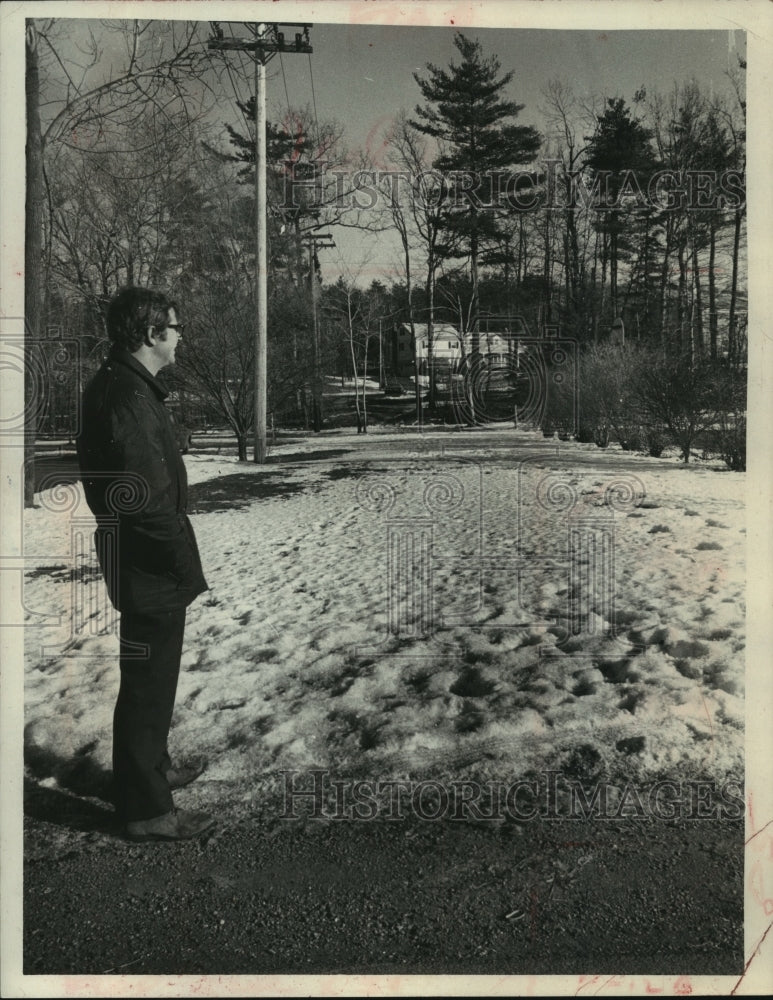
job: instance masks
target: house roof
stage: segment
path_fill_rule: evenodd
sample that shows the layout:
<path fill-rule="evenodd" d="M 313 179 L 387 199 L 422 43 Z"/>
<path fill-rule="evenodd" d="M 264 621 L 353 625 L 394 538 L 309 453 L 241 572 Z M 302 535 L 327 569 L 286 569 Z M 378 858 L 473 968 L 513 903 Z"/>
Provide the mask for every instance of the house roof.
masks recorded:
<path fill-rule="evenodd" d="M 439 335 L 443 337 L 453 336 L 458 338 L 459 334 L 456 328 L 452 324 L 438 323 L 433 323 L 433 335 L 436 339 Z M 414 329 L 417 336 L 422 337 L 427 336 L 428 324 L 424 323 L 414 323 Z M 404 331 L 410 333 L 410 324 L 406 323 L 402 323 L 400 328 Z"/>
<path fill-rule="evenodd" d="M 462 334 L 451 324 L 441 323 L 434 323 L 433 328 L 433 334 L 435 338 L 453 336 L 467 341 L 472 339 L 472 331 L 467 331 Z M 498 338 L 504 342 L 523 335 L 518 332 L 499 331 L 493 330 L 487 331 L 481 330 L 478 335 L 482 341 Z M 414 323 L 415 334 L 419 337 L 427 337 L 428 323 Z M 399 325 L 402 331 L 410 333 L 410 324 L 403 323 Z"/>

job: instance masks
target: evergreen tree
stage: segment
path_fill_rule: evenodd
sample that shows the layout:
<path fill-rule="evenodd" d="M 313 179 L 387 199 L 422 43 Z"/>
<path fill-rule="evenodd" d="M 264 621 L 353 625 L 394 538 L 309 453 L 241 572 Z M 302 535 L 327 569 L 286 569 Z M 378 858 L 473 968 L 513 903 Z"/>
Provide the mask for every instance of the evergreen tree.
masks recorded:
<path fill-rule="evenodd" d="M 530 126 L 517 125 L 513 122 L 524 106 L 503 98 L 502 93 L 513 77 L 512 71 L 500 76 L 500 63 L 496 56 L 485 58 L 480 44 L 457 32 L 453 43 L 461 56 L 460 64 L 451 63 L 447 71 L 428 63 L 426 79 L 414 72 L 414 77 L 427 104 L 415 108 L 416 119 L 410 123 L 420 131 L 438 140 L 441 150 L 434 163 L 436 170 L 453 175 L 448 188 L 449 210 L 445 213 L 444 224 L 450 235 L 460 240 L 469 255 L 471 278 L 471 320 L 473 353 L 479 350 L 479 289 L 478 268 L 482 247 L 500 236 L 499 213 L 496 208 L 484 207 L 497 201 L 496 173 L 534 161 L 540 146 L 540 134 Z M 469 174 L 475 186 L 464 196 L 470 177 L 462 179 L 454 187 L 453 172 Z"/>
<path fill-rule="evenodd" d="M 594 135 L 586 137 L 589 144 L 585 164 L 591 171 L 602 174 L 600 181 L 601 198 L 598 204 L 600 214 L 598 227 L 604 236 L 610 268 L 610 292 L 613 318 L 618 315 L 618 264 L 626 244 L 626 231 L 634 213 L 647 209 L 646 198 L 638 198 L 639 194 L 646 191 L 649 177 L 655 168 L 655 161 L 650 144 L 652 133 L 633 117 L 623 98 L 608 99 L 606 110 L 598 117 Z"/>
<path fill-rule="evenodd" d="M 312 143 L 306 127 L 298 120 L 295 135 L 283 126 L 270 122 L 266 123 L 267 194 L 269 205 L 268 220 L 268 238 L 272 278 L 279 272 L 288 272 L 299 286 L 306 268 L 301 241 L 302 231 L 313 225 L 320 213 L 316 206 L 304 206 L 297 200 L 302 187 L 292 185 L 290 178 L 297 175 L 309 165 Z M 235 150 L 230 159 L 244 165 L 238 173 L 244 183 L 254 184 L 255 172 L 255 135 L 241 133 L 226 123 L 231 143 Z M 253 94 L 246 102 L 236 102 L 246 122 L 255 121 L 255 98 Z M 288 205 L 288 190 L 292 191 L 292 203 Z"/>

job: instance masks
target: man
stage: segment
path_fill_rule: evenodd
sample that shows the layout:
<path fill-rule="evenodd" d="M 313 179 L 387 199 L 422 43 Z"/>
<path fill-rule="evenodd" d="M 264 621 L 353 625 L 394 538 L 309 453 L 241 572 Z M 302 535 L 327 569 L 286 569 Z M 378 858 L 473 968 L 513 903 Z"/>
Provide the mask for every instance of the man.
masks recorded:
<path fill-rule="evenodd" d="M 171 790 L 195 778 L 201 769 L 174 772 L 166 747 L 175 699 L 187 606 L 207 588 L 193 531 L 186 514 L 187 477 L 164 400 L 169 393 L 155 375 L 173 360 L 184 326 L 177 321 L 176 306 L 161 293 L 130 286 L 119 291 L 107 307 L 107 331 L 112 344 L 110 354 L 83 394 L 83 430 L 78 441 L 78 456 L 86 499 L 98 522 L 94 543 L 112 605 L 120 612 L 120 685 L 113 724 L 113 777 L 116 810 L 131 840 L 181 840 L 199 836 L 215 822 L 205 813 L 174 810 Z"/>

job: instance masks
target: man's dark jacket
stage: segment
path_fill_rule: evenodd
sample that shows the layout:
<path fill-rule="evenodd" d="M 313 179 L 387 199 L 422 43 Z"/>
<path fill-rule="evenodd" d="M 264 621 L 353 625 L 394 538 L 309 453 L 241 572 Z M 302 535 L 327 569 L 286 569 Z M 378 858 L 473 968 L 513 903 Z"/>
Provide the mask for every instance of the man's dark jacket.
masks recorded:
<path fill-rule="evenodd" d="M 83 398 L 83 429 L 78 441 L 78 456 L 87 503 L 97 519 L 96 549 L 110 599 L 118 611 L 145 614 L 183 609 L 208 587 L 204 578 L 194 533 L 187 515 L 187 477 L 164 400 L 169 390 L 126 350 L 115 348 L 86 388 Z"/>

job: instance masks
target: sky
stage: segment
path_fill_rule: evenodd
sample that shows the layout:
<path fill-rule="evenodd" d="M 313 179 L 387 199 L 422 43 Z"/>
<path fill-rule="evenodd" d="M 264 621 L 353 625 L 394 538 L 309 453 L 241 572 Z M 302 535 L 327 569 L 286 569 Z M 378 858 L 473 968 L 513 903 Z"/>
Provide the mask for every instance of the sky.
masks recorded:
<path fill-rule="evenodd" d="M 513 71 L 513 77 L 503 95 L 524 106 L 517 121 L 544 132 L 543 91 L 551 80 L 569 83 L 578 97 L 624 97 L 629 104 L 642 85 L 651 97 L 655 92 L 668 93 L 674 86 L 695 78 L 709 95 L 730 91 L 727 68 L 737 66 L 737 55 L 746 55 L 745 32 L 737 30 L 594 31 L 485 28 L 472 27 L 463 32 L 480 40 L 486 56 L 497 55 L 502 74 Z M 284 56 L 269 63 L 267 90 L 269 113 L 281 120 L 287 106 L 315 105 L 318 121 L 336 119 L 345 125 L 345 140 L 350 149 L 364 148 L 377 163 L 384 161 L 383 135 L 402 108 L 411 115 L 422 96 L 412 74 L 426 77 L 428 62 L 444 69 L 460 58 L 453 41 L 458 28 L 315 23 L 310 32 L 313 56 Z M 392 276 L 400 247 L 392 234 L 369 237 L 339 229 L 334 235 L 338 247 L 320 258 L 324 278 L 333 278 L 341 266 L 353 274 L 362 268 L 361 281 Z"/>
<path fill-rule="evenodd" d="M 615 30 L 608 28 L 581 30 L 465 26 L 450 22 L 443 26 L 336 23 L 324 19 L 333 6 L 310 9 L 312 54 L 274 55 L 267 66 L 267 105 L 269 121 L 287 122 L 289 108 L 308 108 L 320 122 L 337 121 L 344 129 L 343 141 L 350 152 L 365 150 L 376 165 L 385 165 L 384 134 L 402 109 L 411 115 L 422 98 L 413 73 L 426 77 L 428 63 L 445 68 L 460 58 L 453 41 L 457 30 L 480 40 L 485 55 L 499 58 L 502 73 L 514 73 L 502 96 L 524 106 L 517 121 L 545 133 L 544 90 L 552 80 L 570 85 L 577 97 L 597 106 L 602 98 L 622 96 L 628 103 L 642 86 L 650 97 L 694 78 L 708 94 L 730 93 L 729 68 L 737 66 L 737 55 L 746 55 L 746 32 L 734 27 L 722 30 Z M 374 236 L 339 227 L 333 231 L 337 247 L 320 255 L 323 280 L 334 281 L 341 271 L 360 284 L 396 277 L 401 256 L 398 238 L 393 232 Z M 213 53 L 213 63 L 222 73 L 214 89 L 223 95 L 213 106 L 209 118 L 221 128 L 225 121 L 244 130 L 244 122 L 236 106 L 236 94 L 245 101 L 253 91 L 253 67 L 247 52 Z M 93 19 L 88 19 L 100 34 L 102 66 L 96 71 L 106 73 L 123 63 L 118 36 L 109 37 Z M 70 35 L 61 40 L 61 52 L 74 59 L 86 25 L 71 17 L 65 21 Z M 242 21 L 222 21 L 225 36 L 244 37 L 248 34 Z M 304 7 L 283 5 L 293 19 L 303 20 Z M 50 4 L 45 10 L 60 10 L 65 18 L 76 4 Z M 201 21 L 202 39 L 210 36 L 209 23 Z M 202 5 L 187 5 L 192 21 Z M 288 26 L 285 30 L 289 40 L 296 29 Z"/>
<path fill-rule="evenodd" d="M 515 73 L 507 91 L 508 97 L 525 105 L 519 121 L 539 127 L 541 91 L 550 80 L 556 78 L 570 82 L 577 94 L 623 95 L 629 101 L 642 83 L 650 90 L 664 90 L 693 76 L 707 86 L 727 87 L 728 48 L 732 44 L 739 53 L 745 49 L 743 32 L 716 31 L 580 31 L 471 28 L 463 32 L 480 40 L 485 54 L 498 56 L 503 71 Z M 421 96 L 412 74 L 426 75 L 427 62 L 444 68 L 460 57 L 453 44 L 456 28 L 316 24 L 309 33 L 314 49 L 312 60 L 318 117 L 335 117 L 344 121 L 352 142 L 359 145 L 381 120 L 388 121 L 400 107 L 411 112 Z M 284 70 L 292 103 L 311 101 L 311 81 L 306 57 L 284 57 Z M 281 69 L 272 64 L 271 99 L 280 106 L 284 97 Z"/>

